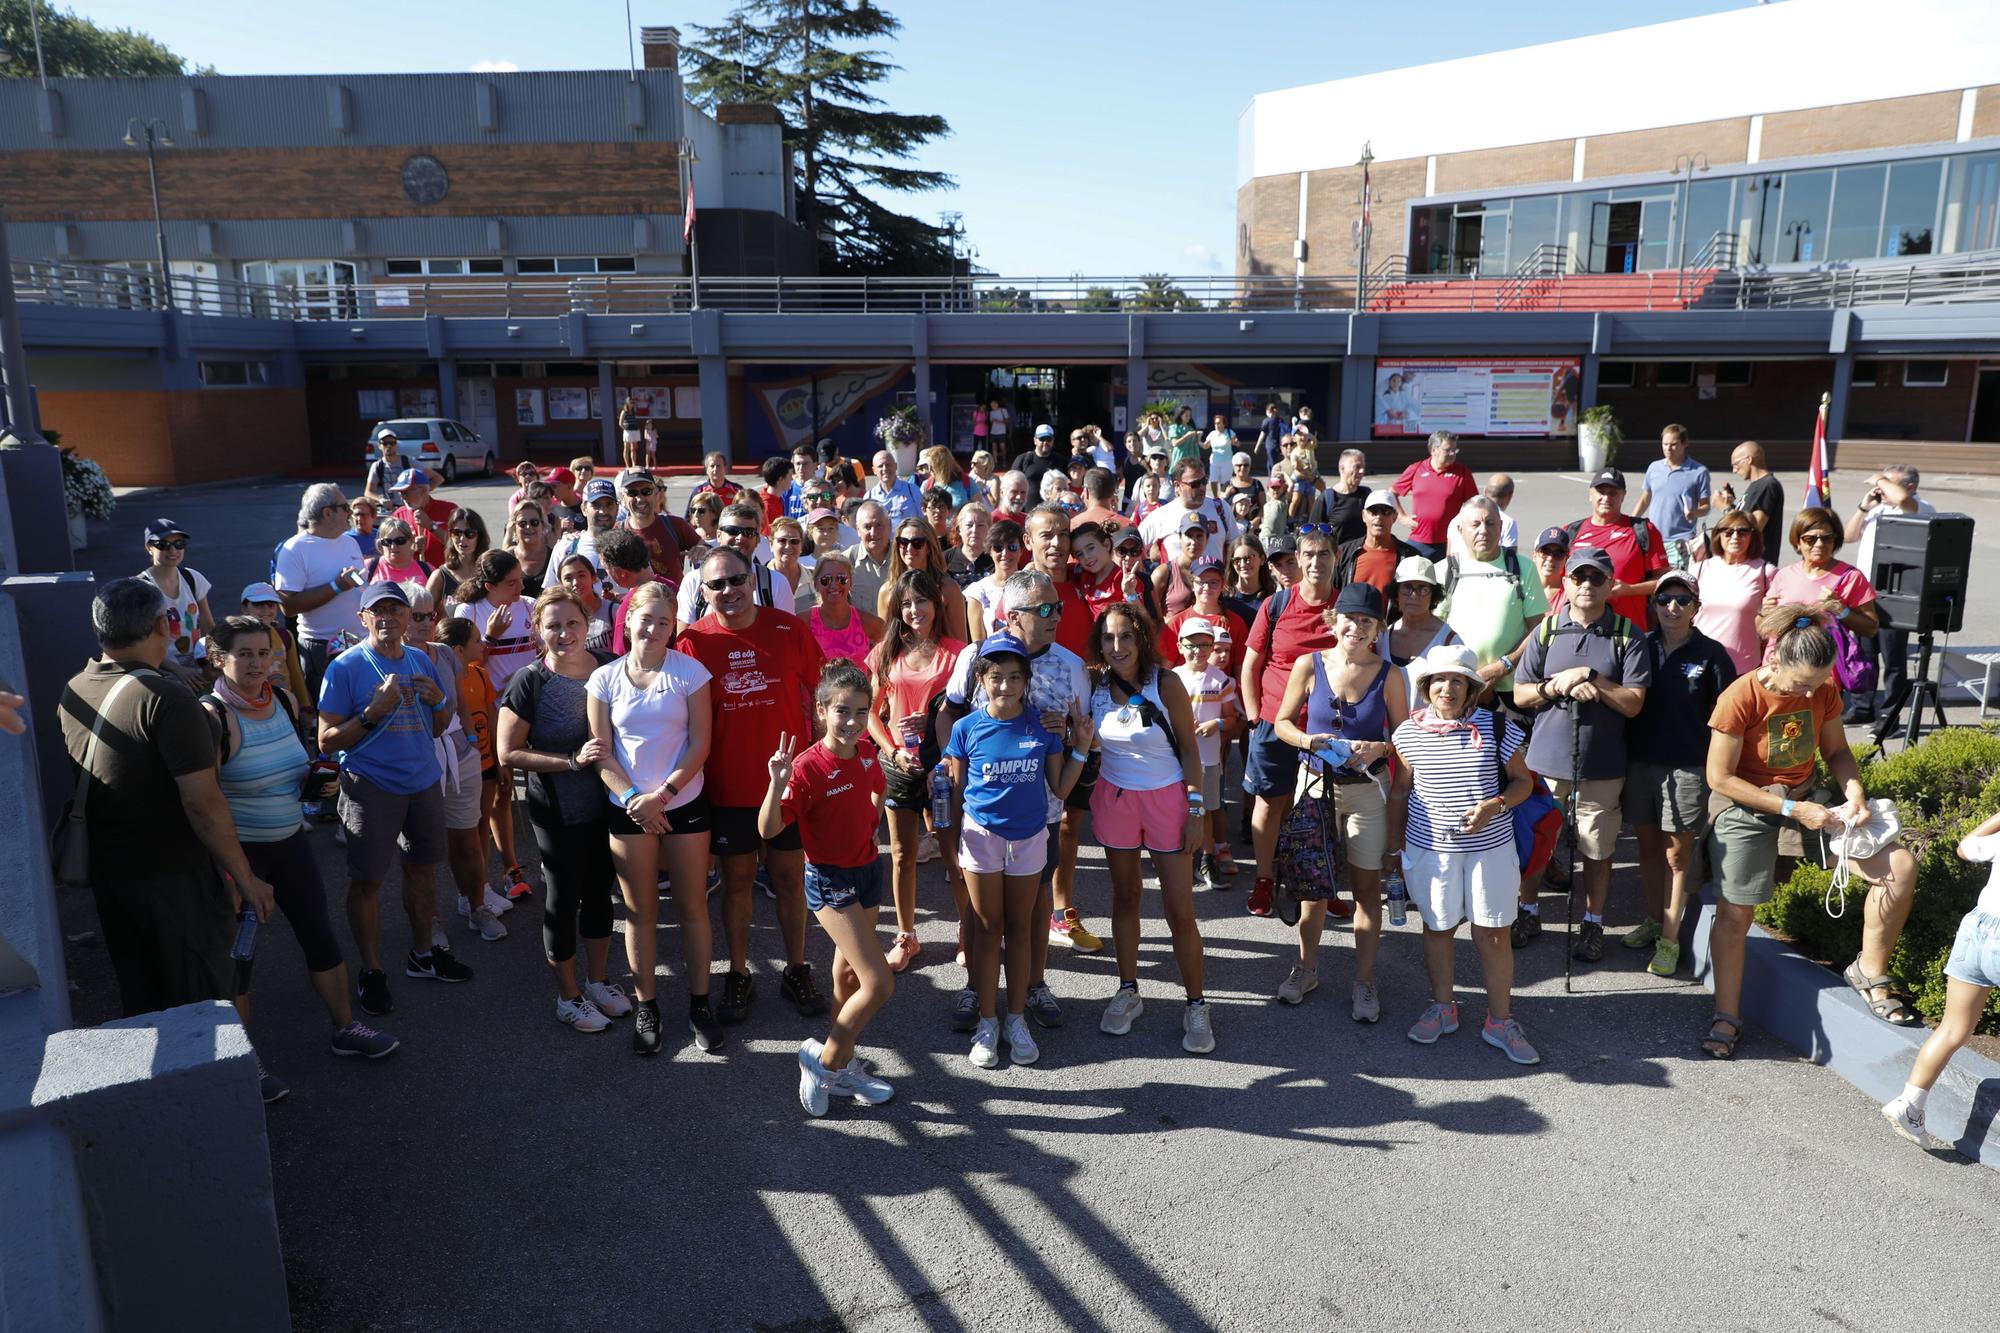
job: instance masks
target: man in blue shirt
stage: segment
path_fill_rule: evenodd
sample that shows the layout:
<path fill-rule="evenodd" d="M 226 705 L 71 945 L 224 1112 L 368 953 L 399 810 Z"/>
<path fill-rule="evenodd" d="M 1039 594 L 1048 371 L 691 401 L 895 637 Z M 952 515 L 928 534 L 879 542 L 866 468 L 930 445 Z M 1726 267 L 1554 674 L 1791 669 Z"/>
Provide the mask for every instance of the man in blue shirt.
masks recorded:
<path fill-rule="evenodd" d="M 360 618 L 367 638 L 327 664 L 319 701 L 319 745 L 341 761 L 339 809 L 345 833 L 350 886 L 348 913 L 361 960 L 357 991 L 360 1008 L 372 1015 L 388 1014 L 394 1006 L 379 958 L 379 889 L 401 840 L 404 902 L 415 946 L 406 958 L 405 975 L 451 982 L 469 981 L 473 974 L 444 947 L 430 945 L 435 903 L 435 867 L 446 855 L 442 771 L 432 739 L 446 729 L 454 710 L 427 654 L 404 647 L 412 613 L 407 595 L 397 582 L 375 582 L 362 589 Z"/>
<path fill-rule="evenodd" d="M 876 481 L 867 488 L 866 498 L 882 505 L 893 524 L 899 524 L 907 518 L 922 516 L 921 498 L 915 486 L 908 480 L 899 478 L 896 460 L 891 452 L 882 449 L 873 456 L 872 468 Z"/>
<path fill-rule="evenodd" d="M 1709 470 L 1689 458 L 1685 426 L 1670 424 L 1662 428 L 1662 457 L 1649 465 L 1633 512 L 1649 519 L 1665 539 L 1667 559 L 1673 568 L 1686 569 L 1689 564 L 1689 548 L 1696 533 L 1697 521 L 1711 510 L 1711 486 Z"/>

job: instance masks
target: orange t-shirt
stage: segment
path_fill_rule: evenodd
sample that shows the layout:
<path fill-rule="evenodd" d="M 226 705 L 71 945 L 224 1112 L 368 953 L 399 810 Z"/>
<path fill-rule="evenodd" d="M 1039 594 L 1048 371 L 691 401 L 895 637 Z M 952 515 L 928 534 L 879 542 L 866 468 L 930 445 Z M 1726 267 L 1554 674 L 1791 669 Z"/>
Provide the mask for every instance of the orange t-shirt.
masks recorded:
<path fill-rule="evenodd" d="M 1741 738 L 1743 745 L 1736 774 L 1754 785 L 1796 787 L 1812 775 L 1817 755 L 1817 739 L 1824 723 L 1842 713 L 1841 692 L 1830 676 L 1811 696 L 1783 696 L 1767 690 L 1757 681 L 1757 672 L 1751 671 L 1738 678 L 1720 697 L 1710 718 L 1711 729 Z"/>
<path fill-rule="evenodd" d="M 496 694 L 491 678 L 482 663 L 468 663 L 458 684 L 462 692 L 463 724 L 477 746 L 483 771 L 493 769 L 497 763 L 493 729 L 495 718 L 494 710 Z"/>

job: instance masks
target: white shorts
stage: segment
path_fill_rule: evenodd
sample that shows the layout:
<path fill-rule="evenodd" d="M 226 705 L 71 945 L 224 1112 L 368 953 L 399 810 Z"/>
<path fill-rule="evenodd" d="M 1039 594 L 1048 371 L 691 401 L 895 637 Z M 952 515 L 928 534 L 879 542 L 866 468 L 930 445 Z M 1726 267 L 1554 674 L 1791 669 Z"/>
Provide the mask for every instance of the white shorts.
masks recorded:
<path fill-rule="evenodd" d="M 481 779 L 478 756 L 461 759 L 459 770 L 461 782 L 454 787 L 447 772 L 440 782 L 444 803 L 445 827 L 449 830 L 461 830 L 478 828 L 481 822 Z"/>
<path fill-rule="evenodd" d="M 1476 927 L 1509 927 L 1517 915 L 1521 877 L 1516 849 L 1511 842 L 1479 852 L 1436 852 L 1408 846 L 1402 856 L 1405 885 L 1427 928 L 1440 931 L 1453 930 L 1468 917 Z"/>
<path fill-rule="evenodd" d="M 1208 479 L 1211 484 L 1225 485 L 1230 481 L 1233 470 L 1233 454 L 1218 455 L 1211 452 L 1209 458 Z"/>
<path fill-rule="evenodd" d="M 966 819 L 960 829 L 959 858 L 962 869 L 974 873 L 986 874 L 999 873 L 1011 876 L 1039 876 L 1047 861 L 1048 831 L 1046 826 L 1030 837 L 1013 842 Z"/>

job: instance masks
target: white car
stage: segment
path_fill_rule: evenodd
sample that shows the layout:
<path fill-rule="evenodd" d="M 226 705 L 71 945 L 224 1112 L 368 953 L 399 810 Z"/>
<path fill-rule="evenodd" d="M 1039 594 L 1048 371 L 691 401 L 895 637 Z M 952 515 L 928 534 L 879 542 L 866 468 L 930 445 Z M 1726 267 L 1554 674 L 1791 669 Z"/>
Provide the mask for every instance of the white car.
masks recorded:
<path fill-rule="evenodd" d="M 439 476 L 447 483 L 455 481 L 462 468 L 478 468 L 483 476 L 491 477 L 497 471 L 497 459 L 490 446 L 471 428 L 452 418 L 408 418 L 381 421 L 369 430 L 364 462 L 371 465 L 377 458 L 377 436 L 385 428 L 397 435 L 400 458 Z"/>

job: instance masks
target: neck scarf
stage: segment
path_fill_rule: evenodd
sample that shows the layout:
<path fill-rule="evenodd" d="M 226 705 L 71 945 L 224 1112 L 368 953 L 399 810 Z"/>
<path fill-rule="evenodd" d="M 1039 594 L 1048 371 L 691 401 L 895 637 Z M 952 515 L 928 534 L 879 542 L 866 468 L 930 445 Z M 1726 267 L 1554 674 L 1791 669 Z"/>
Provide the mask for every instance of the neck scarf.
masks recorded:
<path fill-rule="evenodd" d="M 228 706 L 238 711 L 262 711 L 273 703 L 273 689 L 270 680 L 266 678 L 258 695 L 247 697 L 236 690 L 225 675 L 218 675 L 214 687 L 214 692 Z"/>
<path fill-rule="evenodd" d="M 1427 706 L 1416 709 L 1407 717 L 1410 723 L 1429 733 L 1437 735 L 1447 735 L 1460 730 L 1471 732 L 1474 749 L 1482 748 L 1484 742 L 1483 733 L 1469 715 L 1456 719 L 1446 719 L 1438 716 Z"/>

